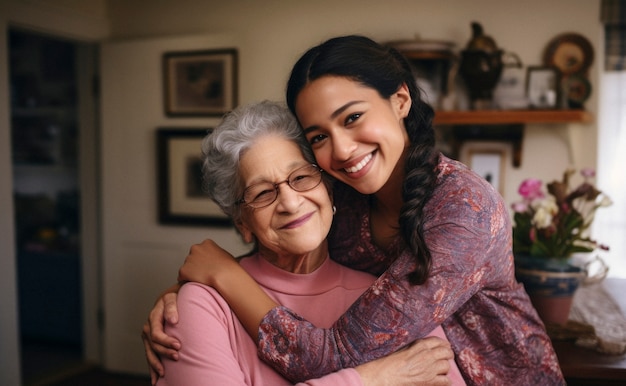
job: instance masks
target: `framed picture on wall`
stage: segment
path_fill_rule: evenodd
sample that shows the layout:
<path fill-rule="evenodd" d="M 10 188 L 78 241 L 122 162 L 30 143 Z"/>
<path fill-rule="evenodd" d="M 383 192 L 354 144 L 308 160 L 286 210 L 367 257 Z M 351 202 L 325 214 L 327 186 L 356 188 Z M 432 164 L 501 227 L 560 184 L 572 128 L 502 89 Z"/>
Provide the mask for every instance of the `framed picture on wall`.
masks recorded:
<path fill-rule="evenodd" d="M 502 195 L 504 195 L 505 179 L 505 171 L 512 153 L 511 145 L 510 143 L 494 141 L 470 141 L 464 143 L 461 148 L 459 160 L 485 179 Z"/>
<path fill-rule="evenodd" d="M 236 49 L 222 49 L 220 50 L 188 51 L 184 52 L 168 52 L 163 55 L 164 89 L 165 113 L 169 116 L 221 116 L 237 106 L 237 79 L 238 53 Z"/>
<path fill-rule="evenodd" d="M 160 223 L 165 224 L 231 226 L 231 221 L 211 199 L 202 190 L 202 178 L 201 143 L 203 139 L 212 129 L 186 128 L 158 128 L 157 133 L 158 204 L 158 218 Z"/>

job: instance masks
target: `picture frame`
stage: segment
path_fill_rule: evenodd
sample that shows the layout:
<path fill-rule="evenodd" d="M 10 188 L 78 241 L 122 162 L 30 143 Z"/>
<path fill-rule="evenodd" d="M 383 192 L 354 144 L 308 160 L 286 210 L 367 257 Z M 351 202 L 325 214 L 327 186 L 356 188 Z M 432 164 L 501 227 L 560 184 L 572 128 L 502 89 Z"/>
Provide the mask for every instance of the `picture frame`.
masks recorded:
<path fill-rule="evenodd" d="M 493 92 L 493 97 L 494 107 L 498 109 L 508 110 L 523 109 L 528 108 L 528 102 L 526 88 L 527 67 L 504 67 L 499 80 Z"/>
<path fill-rule="evenodd" d="M 560 77 L 559 71 L 556 67 L 530 66 L 527 71 L 526 91 L 529 107 L 537 109 L 556 109 L 558 104 Z"/>
<path fill-rule="evenodd" d="M 167 116 L 221 116 L 235 108 L 238 102 L 238 51 L 232 47 L 227 49 L 173 52 L 168 52 L 163 55 L 164 95 L 164 108 Z"/>
<path fill-rule="evenodd" d="M 158 198 L 158 219 L 160 224 L 231 226 L 231 219 L 202 191 L 202 174 L 201 145 L 203 138 L 213 130 L 209 128 L 158 128 L 156 133 L 157 141 Z"/>
<path fill-rule="evenodd" d="M 463 144 L 461 148 L 459 160 L 486 180 L 502 195 L 504 196 L 506 169 L 512 155 L 512 145 L 506 142 L 492 141 L 468 141 Z"/>

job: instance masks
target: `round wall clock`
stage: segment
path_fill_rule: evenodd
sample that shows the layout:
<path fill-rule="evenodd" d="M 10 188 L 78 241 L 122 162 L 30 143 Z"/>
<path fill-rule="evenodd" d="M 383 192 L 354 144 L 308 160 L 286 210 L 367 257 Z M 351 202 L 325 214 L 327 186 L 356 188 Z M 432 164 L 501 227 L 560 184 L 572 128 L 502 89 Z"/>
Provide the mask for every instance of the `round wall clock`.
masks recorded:
<path fill-rule="evenodd" d="M 575 33 L 565 33 L 557 36 L 550 41 L 547 46 L 544 53 L 544 65 L 556 67 L 564 75 L 568 75 L 576 73 L 585 73 L 588 69 L 593 61 L 594 53 L 591 43 L 582 35 Z"/>

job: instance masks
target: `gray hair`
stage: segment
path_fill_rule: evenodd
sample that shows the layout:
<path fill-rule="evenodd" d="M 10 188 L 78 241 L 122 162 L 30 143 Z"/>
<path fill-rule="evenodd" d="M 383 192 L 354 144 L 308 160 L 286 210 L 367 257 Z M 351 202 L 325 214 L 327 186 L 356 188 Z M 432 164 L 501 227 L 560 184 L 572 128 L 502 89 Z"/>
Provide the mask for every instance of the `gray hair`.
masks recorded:
<path fill-rule="evenodd" d="M 239 169 L 241 156 L 261 138 L 268 135 L 276 135 L 296 143 L 300 148 L 305 159 L 311 163 L 315 163 L 314 155 L 296 119 L 284 105 L 276 102 L 263 101 L 239 107 L 226 115 L 218 126 L 204 138 L 202 143 L 203 165 L 203 186 L 209 197 L 216 202 L 223 212 L 232 218 L 235 223 L 239 221 L 241 215 L 240 206 L 237 202 L 243 193 Z"/>

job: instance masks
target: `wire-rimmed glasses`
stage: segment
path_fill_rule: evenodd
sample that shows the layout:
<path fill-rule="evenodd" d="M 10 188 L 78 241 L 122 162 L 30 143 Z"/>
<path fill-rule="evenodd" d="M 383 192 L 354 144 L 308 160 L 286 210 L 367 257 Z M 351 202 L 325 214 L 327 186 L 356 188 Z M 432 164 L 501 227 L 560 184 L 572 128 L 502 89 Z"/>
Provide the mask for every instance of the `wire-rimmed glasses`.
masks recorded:
<path fill-rule="evenodd" d="M 322 179 L 322 171 L 316 164 L 308 164 L 293 171 L 289 174 L 286 180 L 277 183 L 267 182 L 263 182 L 251 185 L 246 188 L 243 193 L 243 197 L 237 202 L 256 209 L 265 207 L 271 205 L 277 198 L 279 193 L 278 186 L 286 182 L 290 188 L 298 192 L 304 192 L 313 189 L 319 185 Z"/>

